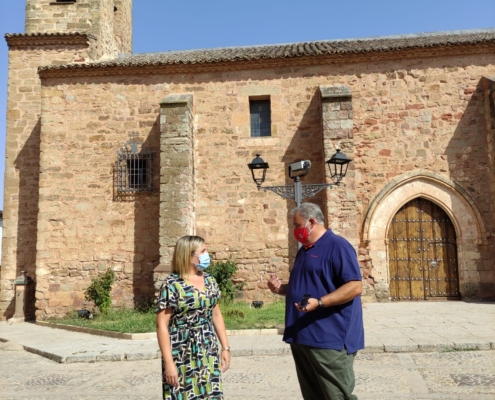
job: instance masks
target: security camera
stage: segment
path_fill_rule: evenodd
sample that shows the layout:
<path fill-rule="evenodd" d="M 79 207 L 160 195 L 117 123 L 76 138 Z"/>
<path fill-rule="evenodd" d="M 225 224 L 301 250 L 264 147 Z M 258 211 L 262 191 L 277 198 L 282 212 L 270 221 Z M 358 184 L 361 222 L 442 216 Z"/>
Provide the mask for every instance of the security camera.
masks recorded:
<path fill-rule="evenodd" d="M 301 160 L 303 161 L 298 161 L 291 164 L 290 165 L 288 169 L 289 169 L 289 176 L 294 179 L 299 178 L 297 179 L 304 177 L 308 172 L 311 167 L 311 162 L 308 160 Z"/>
<path fill-rule="evenodd" d="M 296 162 L 290 164 L 290 168 L 291 172 L 296 173 L 301 171 L 305 171 L 311 168 L 311 162 L 308 160 L 304 160 Z"/>

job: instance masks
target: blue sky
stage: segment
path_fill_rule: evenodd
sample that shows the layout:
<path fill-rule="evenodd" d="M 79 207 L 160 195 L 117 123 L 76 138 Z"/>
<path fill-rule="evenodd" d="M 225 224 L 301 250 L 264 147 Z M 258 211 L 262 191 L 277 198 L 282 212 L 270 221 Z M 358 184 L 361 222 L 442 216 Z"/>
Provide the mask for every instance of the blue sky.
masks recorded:
<path fill-rule="evenodd" d="M 136 0 L 133 9 L 133 45 L 135 53 L 219 47 L 296 42 L 305 41 L 390 35 L 455 30 L 487 28 L 495 27 L 495 0 L 418 0 L 411 2 L 393 0 L 307 0 L 303 1 L 287 0 L 252 0 L 247 3 L 229 0 L 190 1 L 150 0 Z M 3 204 L 3 186 L 4 170 L 8 49 L 5 40 L 0 40 L 0 210 Z M 0 34 L 24 32 L 25 0 L 0 0 Z"/>

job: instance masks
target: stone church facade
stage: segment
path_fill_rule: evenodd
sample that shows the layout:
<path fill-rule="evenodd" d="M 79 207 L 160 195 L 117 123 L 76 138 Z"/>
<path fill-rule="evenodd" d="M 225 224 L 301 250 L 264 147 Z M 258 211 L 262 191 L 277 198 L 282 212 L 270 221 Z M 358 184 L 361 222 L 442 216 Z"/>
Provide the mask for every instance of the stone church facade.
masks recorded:
<path fill-rule="evenodd" d="M 167 270 L 175 241 L 185 233 L 204 236 L 214 260 L 233 260 L 240 267 L 234 281 L 244 283 L 244 300 L 271 300 L 265 283 L 271 271 L 287 279 L 296 248 L 288 212 L 295 203 L 256 188 L 247 165 L 258 154 L 270 164 L 265 185 L 293 185 L 286 168 L 294 161 L 310 159 L 312 167 L 303 184 L 331 182 L 325 163 L 338 148 L 353 160 L 341 185 L 321 191 L 311 199 L 324 209 L 329 227 L 349 239 L 357 251 L 363 275 L 365 301 L 411 301 L 495 298 L 494 136 L 495 132 L 495 30 L 466 31 L 363 39 L 144 54 L 132 54 L 132 0 L 26 0 L 26 33 L 5 35 L 9 48 L 9 72 L 3 242 L 0 275 L 0 319 L 10 318 L 14 312 L 15 280 L 23 271 L 34 280 L 35 294 L 25 310 L 42 318 L 85 307 L 84 291 L 93 277 L 111 267 L 117 275 L 112 294 L 115 306 L 132 305 L 153 297 L 156 284 Z"/>

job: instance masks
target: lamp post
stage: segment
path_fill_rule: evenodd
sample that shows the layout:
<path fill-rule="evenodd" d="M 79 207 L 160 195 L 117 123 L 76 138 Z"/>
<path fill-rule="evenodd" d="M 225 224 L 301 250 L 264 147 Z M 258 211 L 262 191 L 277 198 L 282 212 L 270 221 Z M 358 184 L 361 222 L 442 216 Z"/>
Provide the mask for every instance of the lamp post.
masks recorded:
<path fill-rule="evenodd" d="M 266 177 L 266 171 L 270 166 L 257 154 L 248 167 L 251 171 L 253 180 L 257 186 L 258 190 L 262 189 L 266 192 L 268 190 L 272 191 L 282 197 L 288 199 L 295 201 L 297 208 L 304 198 L 312 197 L 325 188 L 330 188 L 340 184 L 341 180 L 345 177 L 350 161 L 345 154 L 341 153 L 339 148 L 336 152 L 329 160 L 325 162 L 328 166 L 333 183 L 317 184 L 308 184 L 302 185 L 300 179 L 308 174 L 311 164 L 310 160 L 305 160 L 292 163 L 288 168 L 289 176 L 294 182 L 294 186 L 262 186 Z M 298 249 L 302 246 L 298 243 Z"/>

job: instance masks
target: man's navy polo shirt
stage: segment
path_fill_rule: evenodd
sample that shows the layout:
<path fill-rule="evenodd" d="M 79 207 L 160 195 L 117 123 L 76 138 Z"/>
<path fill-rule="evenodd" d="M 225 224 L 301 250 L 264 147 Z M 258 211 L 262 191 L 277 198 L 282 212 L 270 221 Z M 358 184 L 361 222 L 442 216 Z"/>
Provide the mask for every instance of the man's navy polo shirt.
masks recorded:
<path fill-rule="evenodd" d="M 288 343 L 295 343 L 320 348 L 326 348 L 340 351 L 345 347 L 349 355 L 364 348 L 364 334 L 361 299 L 359 295 L 347 303 L 341 305 L 322 308 L 306 313 L 298 311 L 293 303 L 299 303 L 305 294 L 309 294 L 313 298 L 319 298 L 334 291 L 347 282 L 362 280 L 355 250 L 347 240 L 334 234 L 331 230 L 327 230 L 321 238 L 316 241 L 312 247 L 306 248 L 302 247 L 297 254 L 294 266 L 290 275 L 286 296 L 286 327 L 283 340 Z"/>

